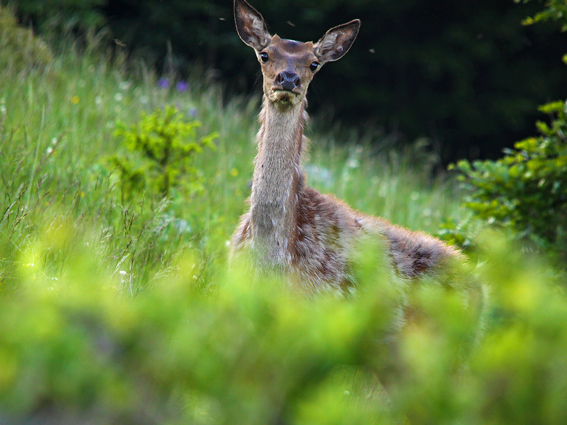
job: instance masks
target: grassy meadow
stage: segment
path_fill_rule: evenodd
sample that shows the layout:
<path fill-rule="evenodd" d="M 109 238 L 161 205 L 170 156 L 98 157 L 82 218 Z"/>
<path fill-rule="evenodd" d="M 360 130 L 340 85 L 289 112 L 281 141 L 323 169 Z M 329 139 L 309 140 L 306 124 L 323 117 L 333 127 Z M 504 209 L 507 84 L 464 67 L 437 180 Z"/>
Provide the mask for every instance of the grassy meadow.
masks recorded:
<path fill-rule="evenodd" d="M 45 231 L 63 222 L 72 226 L 77 235 L 94 231 L 104 242 L 100 259 L 111 268 L 120 265 L 136 277 L 134 287 L 140 289 L 169 267 L 173 258 L 186 250 L 203 260 L 200 277 L 204 286 L 214 283 L 205 277 L 214 261 L 226 262 L 226 245 L 240 216 L 245 210 L 252 175 L 261 88 L 252 88 L 250 97 L 223 101 L 222 86 L 207 84 L 202 76 L 183 82 L 173 77 L 159 78 L 141 62 L 128 63 L 119 52 L 101 52 L 94 47 L 81 53 L 72 44 L 67 46 L 41 71 L 7 73 L 2 76 L 2 173 L 5 205 L 3 218 L 5 255 L 12 260 Z M 317 189 L 334 194 L 362 211 L 386 217 L 394 222 L 427 231 L 436 231 L 442 218 L 458 215 L 458 196 L 452 184 L 439 181 L 432 185 L 429 176 L 434 157 L 418 147 L 400 153 L 387 141 L 371 146 L 372 138 L 352 132 L 347 141 L 337 140 L 332 131 L 309 134 L 313 146 L 305 167 L 310 171 L 309 183 Z M 214 150 L 206 149 L 196 157 L 196 167 L 203 178 L 204 191 L 187 197 L 174 195 L 164 203 L 142 196 L 125 202 L 121 197 L 119 179 L 108 158 L 126 151 L 123 141 L 114 135 L 117 122 L 136 124 L 142 116 L 169 105 L 175 105 L 187 121 L 197 120 L 202 123 L 201 133 L 218 132 Z M 15 286 L 13 272 L 7 271 L 1 276 L 5 290 Z M 64 258 L 51 258 L 44 265 L 56 274 Z"/>
<path fill-rule="evenodd" d="M 422 289 L 415 297 L 431 319 L 401 337 L 400 357 L 409 374 L 388 396 L 370 372 L 377 361 L 373 336 L 389 321 L 389 281 L 378 265 L 362 257 L 359 272 L 363 296 L 358 299 L 299 300 L 275 282 L 251 276 L 238 268 L 227 270 L 228 240 L 246 206 L 253 166 L 260 88 L 251 89 L 251 96 L 225 99 L 222 88 L 198 74 L 182 82 L 173 75 L 159 77 L 142 61 L 128 58 L 122 49 L 105 50 L 95 35 L 80 42 L 66 42 L 41 66 L 20 68 L 6 57 L 6 71 L 0 74 L 0 173 L 3 190 L 0 199 L 0 424 L 398 424 L 506 424 L 565 423 L 567 419 L 567 328 L 567 309 L 561 271 L 511 245 L 504 236 L 491 233 L 479 237 L 478 272 L 493 288 L 487 336 L 472 353 L 465 372 L 455 373 L 453 363 L 458 351 L 457 341 L 466 331 L 456 299 L 433 288 Z M 430 178 L 437 159 L 418 143 L 403 150 L 387 137 L 340 128 L 319 130 L 325 126 L 314 116 L 309 134 L 312 147 L 305 163 L 310 185 L 324 192 L 333 193 L 355 208 L 412 228 L 435 233 L 447 217 L 466 222 L 470 217 L 459 207 L 461 196 L 454 181 L 446 177 Z M 195 155 L 194 167 L 203 189 L 189 192 L 173 189 L 168 200 L 142 193 L 125 197 L 119 174 L 108 158 L 127 154 L 127 147 L 115 133 L 119 121 L 131 125 L 166 105 L 174 105 L 186 121 L 199 120 L 199 135 L 218 132 L 214 148 Z"/>

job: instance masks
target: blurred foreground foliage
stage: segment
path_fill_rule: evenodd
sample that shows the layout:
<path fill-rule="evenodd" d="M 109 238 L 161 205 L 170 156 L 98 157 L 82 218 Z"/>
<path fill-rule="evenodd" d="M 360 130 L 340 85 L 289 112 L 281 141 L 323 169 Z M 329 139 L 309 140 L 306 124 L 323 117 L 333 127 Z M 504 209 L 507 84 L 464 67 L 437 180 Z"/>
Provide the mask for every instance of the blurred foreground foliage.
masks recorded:
<path fill-rule="evenodd" d="M 136 296 L 129 294 L 130 277 L 102 260 L 97 238 L 87 235 L 77 241 L 72 227 L 60 226 L 58 230 L 48 231 L 19 255 L 18 290 L 0 298 L 0 420 L 5 424 L 270 424 L 395 424 L 406 419 L 415 424 L 555 424 L 567 422 L 567 356 L 567 299 L 550 268 L 538 259 L 523 257 L 517 249 L 491 233 L 482 244 L 487 262 L 481 275 L 492 285 L 492 313 L 486 336 L 469 356 L 468 367 L 456 374 L 453 365 L 462 333 L 467 331 L 460 303 L 450 294 L 428 285 L 415 290 L 414 302 L 427 318 L 407 328 L 400 336 L 398 359 L 405 373 L 384 393 L 371 370 L 379 368 L 381 353 L 380 337 L 387 328 L 396 294 L 374 251 L 359 258 L 358 277 L 361 283 L 359 296 L 354 299 L 323 297 L 309 301 L 293 294 L 277 280 L 255 278 L 237 266 L 224 274 L 214 292 L 202 293 L 192 278 L 198 265 L 190 255 L 179 258 L 172 270 Z M 71 243 L 75 247 L 58 275 L 45 273 L 41 259 Z"/>

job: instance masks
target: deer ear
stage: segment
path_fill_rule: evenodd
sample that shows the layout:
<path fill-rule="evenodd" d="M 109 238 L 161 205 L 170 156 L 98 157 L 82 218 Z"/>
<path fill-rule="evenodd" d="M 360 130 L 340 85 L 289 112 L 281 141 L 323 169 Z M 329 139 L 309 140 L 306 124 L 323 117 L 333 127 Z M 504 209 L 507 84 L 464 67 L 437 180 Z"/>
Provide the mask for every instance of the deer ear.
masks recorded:
<path fill-rule="evenodd" d="M 347 53 L 356 38 L 361 24 L 361 20 L 355 19 L 355 20 L 328 30 L 324 36 L 315 44 L 315 54 L 318 58 L 321 64 L 331 61 L 335 61 L 339 59 Z"/>
<path fill-rule="evenodd" d="M 258 51 L 262 50 L 271 42 L 271 36 L 269 33 L 263 17 L 260 13 L 244 0 L 234 0 L 234 14 L 237 32 L 244 43 Z"/>

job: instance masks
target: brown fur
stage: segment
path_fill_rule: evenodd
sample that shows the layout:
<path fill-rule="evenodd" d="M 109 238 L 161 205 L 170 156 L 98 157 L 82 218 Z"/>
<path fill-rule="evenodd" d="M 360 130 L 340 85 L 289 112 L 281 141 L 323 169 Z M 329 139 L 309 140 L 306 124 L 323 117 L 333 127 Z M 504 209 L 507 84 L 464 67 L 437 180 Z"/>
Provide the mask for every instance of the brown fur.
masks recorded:
<path fill-rule="evenodd" d="M 349 206 L 330 195 L 321 194 L 306 186 L 300 163 L 303 140 L 302 121 L 306 118 L 303 112 L 292 137 L 293 143 L 288 148 L 291 157 L 282 175 L 271 166 L 272 157 L 264 154 L 271 141 L 264 140 L 270 134 L 264 123 L 258 134 L 259 153 L 257 157 L 252 192 L 250 212 L 244 215 L 233 237 L 232 244 L 233 253 L 254 245 L 254 227 L 261 233 L 272 235 L 279 232 L 282 249 L 271 250 L 278 258 L 274 258 L 258 253 L 255 258 L 263 268 L 277 267 L 290 276 L 294 276 L 304 290 L 314 293 L 330 290 L 347 291 L 352 287 L 352 279 L 349 273 L 350 256 L 356 242 L 362 235 L 375 235 L 386 240 L 392 261 L 400 275 L 408 279 L 414 279 L 426 274 L 434 274 L 448 258 L 457 258 L 461 255 L 455 250 L 427 234 L 410 231 L 402 227 L 393 225 L 383 218 L 377 218 L 352 210 Z M 281 183 L 289 180 L 288 199 L 269 196 L 273 187 L 266 188 L 266 181 L 272 181 L 280 190 L 287 188 Z M 264 99 L 264 107 L 260 115 L 265 123 L 270 104 L 268 100 Z M 285 227 L 278 230 L 272 221 L 276 217 Z M 288 214 L 283 213 L 284 206 Z"/>

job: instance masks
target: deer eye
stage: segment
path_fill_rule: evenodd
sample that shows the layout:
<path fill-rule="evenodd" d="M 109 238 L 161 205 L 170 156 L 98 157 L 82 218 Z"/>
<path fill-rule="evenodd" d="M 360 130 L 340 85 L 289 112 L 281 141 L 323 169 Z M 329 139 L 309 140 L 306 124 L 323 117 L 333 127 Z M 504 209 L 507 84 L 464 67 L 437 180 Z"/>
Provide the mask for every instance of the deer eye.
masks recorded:
<path fill-rule="evenodd" d="M 310 65 L 310 70 L 313 72 L 315 72 L 318 68 L 320 64 L 317 62 L 312 62 Z"/>
<path fill-rule="evenodd" d="M 260 53 L 260 58 L 263 63 L 266 63 L 269 59 L 268 53 L 264 52 Z"/>

